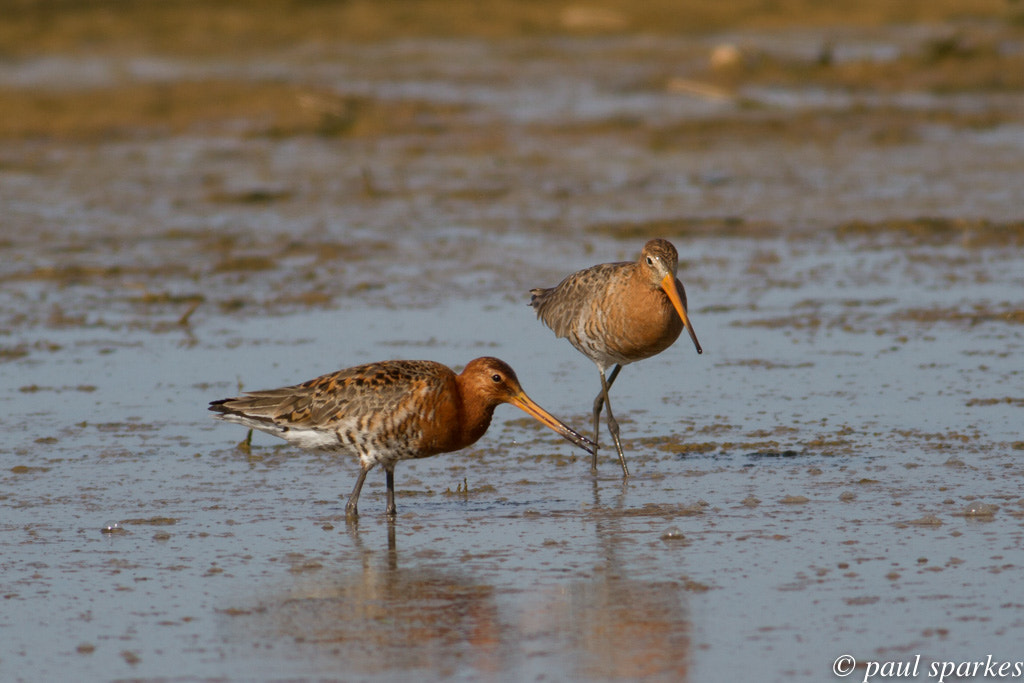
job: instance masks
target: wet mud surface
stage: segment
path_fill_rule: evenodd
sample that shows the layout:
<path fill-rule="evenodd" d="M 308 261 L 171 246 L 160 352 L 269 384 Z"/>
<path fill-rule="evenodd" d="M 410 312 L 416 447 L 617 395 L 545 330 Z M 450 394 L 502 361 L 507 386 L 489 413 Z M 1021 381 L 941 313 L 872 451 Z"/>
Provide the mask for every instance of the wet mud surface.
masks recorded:
<path fill-rule="evenodd" d="M 1021 660 L 1024 574 L 1024 376 L 1024 226 L 1019 208 L 1024 142 L 1020 20 L 996 12 L 836 24 L 812 14 L 806 23 L 707 17 L 707 32 L 656 31 L 623 11 L 573 11 L 550 20 L 519 16 L 521 30 L 386 34 L 384 18 L 356 40 L 282 38 L 257 54 L 212 49 L 188 51 L 168 37 L 70 48 L 61 35 L 0 59 L 0 378 L 0 678 L 22 681 L 95 680 L 828 680 L 840 654 L 866 661 Z M 469 450 L 397 466 L 398 520 L 385 519 L 383 474 L 370 473 L 355 525 L 343 513 L 357 464 L 302 452 L 261 433 L 244 449 L 245 429 L 209 420 L 205 404 L 241 390 L 282 386 L 372 359 L 427 358 L 458 366 L 482 354 L 505 359 L 536 402 L 586 434 L 599 379 L 592 364 L 535 320 L 526 292 L 596 262 L 631 259 L 655 235 L 674 241 L 703 356 L 684 339 L 660 355 L 624 369 L 612 393 L 633 477 L 624 482 L 615 455 L 604 446 L 596 478 L 584 455 L 512 407 L 499 407 L 489 433 Z"/>

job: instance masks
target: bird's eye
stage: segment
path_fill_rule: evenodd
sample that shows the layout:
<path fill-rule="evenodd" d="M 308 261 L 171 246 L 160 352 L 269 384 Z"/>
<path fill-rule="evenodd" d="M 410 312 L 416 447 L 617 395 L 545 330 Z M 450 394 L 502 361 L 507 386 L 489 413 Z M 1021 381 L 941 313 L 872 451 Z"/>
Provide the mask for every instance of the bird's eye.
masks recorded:
<path fill-rule="evenodd" d="M 493 382 L 497 383 L 501 383 L 503 381 L 503 377 L 499 374 L 495 373 L 497 374 L 493 374 L 491 378 Z"/>
<path fill-rule="evenodd" d="M 654 261 L 652 257 L 648 256 L 647 255 L 646 260 L 647 265 L 652 266 L 654 265 Z"/>

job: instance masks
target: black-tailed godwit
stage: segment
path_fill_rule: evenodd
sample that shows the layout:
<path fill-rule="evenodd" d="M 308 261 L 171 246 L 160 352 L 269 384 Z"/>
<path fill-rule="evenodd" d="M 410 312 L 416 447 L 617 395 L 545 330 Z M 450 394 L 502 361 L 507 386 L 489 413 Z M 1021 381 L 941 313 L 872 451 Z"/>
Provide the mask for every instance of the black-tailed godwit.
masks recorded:
<path fill-rule="evenodd" d="M 674 246 L 665 239 L 655 239 L 646 243 L 637 261 L 601 264 L 571 274 L 555 287 L 531 289 L 531 304 L 540 319 L 560 338 L 564 337 L 578 350 L 593 361 L 599 369 L 602 387 L 593 404 L 594 432 L 592 471 L 597 469 L 597 447 L 600 415 L 603 405 L 607 404 L 607 421 L 625 476 L 629 474 L 619 436 L 620 429 L 611 409 L 609 391 L 623 366 L 658 354 L 676 341 L 685 326 L 699 354 L 702 350 L 688 317 L 685 288 L 677 278 L 678 255 Z"/>
<path fill-rule="evenodd" d="M 525 394 L 512 368 L 498 358 L 484 357 L 470 361 L 460 375 L 438 362 L 401 360 L 377 362 L 346 369 L 292 386 L 269 390 L 248 392 L 241 396 L 212 402 L 209 408 L 219 418 L 278 436 L 304 449 L 334 451 L 359 457 L 361 469 L 345 509 L 348 516 L 356 518 L 358 498 L 367 473 L 379 463 L 386 472 L 387 515 L 395 516 L 394 467 L 400 460 L 424 457 L 459 450 L 476 442 L 486 432 L 497 404 L 513 404 L 589 453 L 594 444 L 545 411 Z"/>

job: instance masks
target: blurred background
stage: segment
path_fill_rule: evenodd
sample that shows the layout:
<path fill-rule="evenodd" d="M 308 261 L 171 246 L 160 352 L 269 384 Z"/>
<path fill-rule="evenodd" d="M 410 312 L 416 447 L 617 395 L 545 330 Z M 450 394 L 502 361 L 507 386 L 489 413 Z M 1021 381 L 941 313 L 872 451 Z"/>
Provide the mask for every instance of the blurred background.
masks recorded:
<path fill-rule="evenodd" d="M 3 1 L 0 28 L 0 168 L 4 206 L 1 278 L 132 289 L 129 303 L 188 305 L 199 299 L 228 311 L 245 306 L 321 306 L 368 293 L 400 305 L 462 289 L 516 292 L 565 273 L 565 267 L 546 268 L 538 241 L 557 234 L 558 261 L 605 238 L 622 239 L 613 258 L 631 258 L 647 236 L 899 235 L 934 240 L 1020 240 L 1015 186 L 1004 182 L 1019 173 L 1024 7 L 1010 0 L 816 2 L 812 0 L 623 3 L 475 2 L 404 0 L 397 2 L 118 2 Z M 503 236 L 528 250 L 485 254 Z M 394 279 L 413 260 L 414 291 Z M 132 315 L 122 295 L 107 303 Z M 269 290 L 252 290 L 251 273 Z"/>

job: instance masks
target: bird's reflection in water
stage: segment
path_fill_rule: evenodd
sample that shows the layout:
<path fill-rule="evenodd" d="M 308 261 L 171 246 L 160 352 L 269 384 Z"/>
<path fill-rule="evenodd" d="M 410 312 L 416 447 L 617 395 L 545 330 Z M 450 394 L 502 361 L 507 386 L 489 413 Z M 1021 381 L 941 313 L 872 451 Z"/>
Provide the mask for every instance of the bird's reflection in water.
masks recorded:
<path fill-rule="evenodd" d="M 549 644 L 557 644 L 558 651 L 548 655 L 563 662 L 555 665 L 579 680 L 632 680 L 681 682 L 688 680 L 690 625 L 680 596 L 681 588 L 674 583 L 658 583 L 612 578 L 607 580 L 581 581 L 548 591 L 535 601 L 535 607 L 525 613 L 522 630 L 526 633 L 547 634 Z"/>
<path fill-rule="evenodd" d="M 622 522 L 637 511 L 629 502 L 630 486 L 626 480 L 609 501 L 602 501 L 601 486 L 594 479 L 594 517 L 597 547 L 595 571 L 592 578 L 555 585 L 534 601 L 536 608 L 524 614 L 524 631 L 539 630 L 553 635 L 566 671 L 576 678 L 594 680 L 687 681 L 689 671 L 691 627 L 683 581 L 648 581 L 632 578 L 631 561 L 637 557 L 634 539 Z"/>
<path fill-rule="evenodd" d="M 360 675 L 382 681 L 402 672 L 428 672 L 441 677 L 471 675 L 474 680 L 510 679 L 520 675 L 601 680 L 686 680 L 689 644 L 689 623 L 680 588 L 672 583 L 654 583 L 622 578 L 625 572 L 599 571 L 592 580 L 544 582 L 526 587 L 512 579 L 504 588 L 474 575 L 496 576 L 491 572 L 475 572 L 472 563 L 458 566 L 432 559 L 429 566 L 415 566 L 421 559 L 413 558 L 405 568 L 393 521 L 388 523 L 386 544 L 377 525 L 361 530 L 357 524 L 347 526 L 358 568 L 340 573 L 323 570 L 300 574 L 284 596 L 262 600 L 258 609 L 232 610 L 230 628 L 236 638 L 252 641 L 253 650 L 267 656 L 303 659 L 303 666 L 319 675 Z"/>
<path fill-rule="evenodd" d="M 498 612 L 494 586 L 474 581 L 463 573 L 432 568 L 402 568 L 396 543 L 394 522 L 387 522 L 387 548 L 374 550 L 369 541 L 380 541 L 379 535 L 364 538 L 357 524 L 349 524 L 349 532 L 361 563 L 361 570 L 328 576 L 321 570 L 299 579 L 288 594 L 258 610 L 255 638 L 289 639 L 303 656 L 336 661 L 336 673 L 382 674 L 389 671 L 426 670 L 449 673 L 464 667 L 480 671 L 500 669 Z"/>

